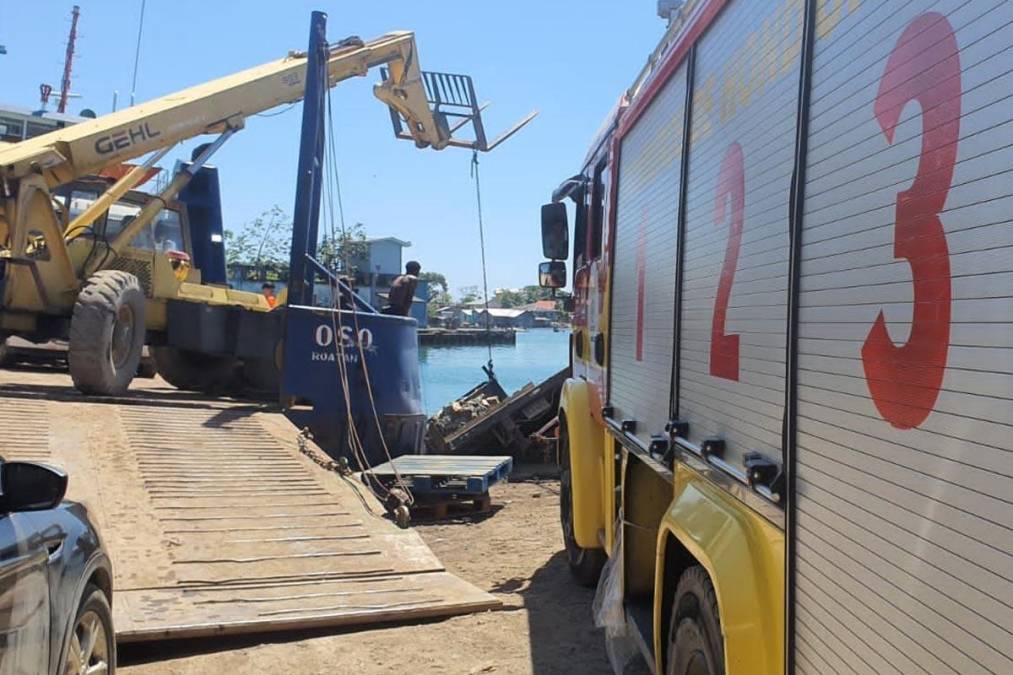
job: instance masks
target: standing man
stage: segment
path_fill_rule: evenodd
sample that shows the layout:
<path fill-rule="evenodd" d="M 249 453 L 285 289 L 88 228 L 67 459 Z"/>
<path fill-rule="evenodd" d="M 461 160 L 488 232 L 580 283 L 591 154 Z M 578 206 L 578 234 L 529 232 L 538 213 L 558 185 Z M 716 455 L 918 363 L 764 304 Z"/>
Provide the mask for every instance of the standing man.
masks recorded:
<path fill-rule="evenodd" d="M 409 316 L 418 282 L 418 276 L 421 270 L 421 265 L 416 261 L 409 261 L 405 266 L 406 274 L 398 276 L 394 281 L 388 295 L 388 304 L 383 307 L 382 312 L 386 314 L 402 316 Z"/>
<path fill-rule="evenodd" d="M 275 293 L 275 285 L 271 282 L 265 282 L 262 286 L 262 293 L 271 308 L 275 307 L 277 300 Z"/>

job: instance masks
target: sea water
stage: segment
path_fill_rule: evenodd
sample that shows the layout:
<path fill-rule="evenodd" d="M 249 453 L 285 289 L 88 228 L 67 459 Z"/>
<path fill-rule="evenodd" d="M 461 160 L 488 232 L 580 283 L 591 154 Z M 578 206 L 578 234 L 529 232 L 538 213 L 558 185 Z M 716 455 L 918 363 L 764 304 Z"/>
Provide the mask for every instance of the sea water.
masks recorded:
<path fill-rule="evenodd" d="M 515 345 L 493 345 L 492 356 L 496 377 L 507 393 L 511 394 L 530 382 L 536 384 L 566 367 L 569 362 L 569 332 L 540 328 L 517 333 Z M 489 359 L 488 346 L 440 346 L 420 346 L 421 376 L 424 407 L 427 415 L 433 414 L 487 378 L 481 368 Z"/>

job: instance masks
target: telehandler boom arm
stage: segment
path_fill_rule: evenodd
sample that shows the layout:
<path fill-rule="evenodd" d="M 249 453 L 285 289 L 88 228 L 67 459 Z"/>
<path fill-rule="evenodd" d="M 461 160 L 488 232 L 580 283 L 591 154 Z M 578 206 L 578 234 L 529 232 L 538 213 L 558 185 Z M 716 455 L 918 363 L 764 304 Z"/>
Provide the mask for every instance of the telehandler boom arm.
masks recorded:
<path fill-rule="evenodd" d="M 246 118 L 278 106 L 302 100 L 305 88 L 306 54 L 294 51 L 285 58 L 221 78 L 89 121 L 0 149 L 0 180 L 15 180 L 40 173 L 49 189 L 118 164 L 199 135 L 241 129 Z M 413 32 L 401 31 L 365 42 L 353 37 L 331 46 L 328 62 L 330 86 L 354 76 L 365 76 L 371 67 L 386 65 L 390 76 L 373 90 L 376 96 L 407 119 L 410 133 L 419 147 L 445 148 L 449 141 L 447 125 L 430 109 L 421 77 Z"/>

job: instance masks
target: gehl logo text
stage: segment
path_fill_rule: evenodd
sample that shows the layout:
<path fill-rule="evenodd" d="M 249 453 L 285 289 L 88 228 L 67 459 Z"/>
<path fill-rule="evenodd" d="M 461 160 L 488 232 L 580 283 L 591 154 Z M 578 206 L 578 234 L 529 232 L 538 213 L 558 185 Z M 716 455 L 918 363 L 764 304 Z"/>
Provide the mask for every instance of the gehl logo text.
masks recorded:
<path fill-rule="evenodd" d="M 102 155 L 125 149 L 139 142 L 159 137 L 162 132 L 151 129 L 149 124 L 145 122 L 129 128 L 120 130 L 108 135 L 102 136 L 95 141 L 95 151 Z"/>

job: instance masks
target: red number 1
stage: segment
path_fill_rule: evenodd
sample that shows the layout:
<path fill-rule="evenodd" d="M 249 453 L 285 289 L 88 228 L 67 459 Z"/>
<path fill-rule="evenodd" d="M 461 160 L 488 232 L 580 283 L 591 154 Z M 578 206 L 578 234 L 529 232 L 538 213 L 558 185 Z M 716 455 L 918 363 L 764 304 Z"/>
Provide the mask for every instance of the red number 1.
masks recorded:
<path fill-rule="evenodd" d="M 725 257 L 719 280 L 712 323 L 710 359 L 710 375 L 735 381 L 739 381 L 739 334 L 725 334 L 726 316 L 739 255 L 744 221 L 744 163 L 742 149 L 738 143 L 732 143 L 726 151 L 720 170 L 714 210 L 714 221 L 716 225 L 724 224 L 728 202 L 732 208 Z"/>
<path fill-rule="evenodd" d="M 897 195 L 895 217 L 894 256 L 909 261 L 913 279 L 914 308 L 910 336 L 906 343 L 898 347 L 891 339 L 881 310 L 861 350 L 864 372 L 873 401 L 883 418 L 898 429 L 911 429 L 922 423 L 934 408 L 941 386 L 948 353 L 951 310 L 951 280 L 948 247 L 939 213 L 943 210 L 953 175 L 956 159 L 961 109 L 961 74 L 958 45 L 949 21 L 940 13 L 926 13 L 916 18 L 902 34 L 888 60 L 875 103 L 875 115 L 888 141 L 892 143 L 894 131 L 905 104 L 917 100 L 922 110 L 922 147 L 916 176 L 911 187 Z"/>

